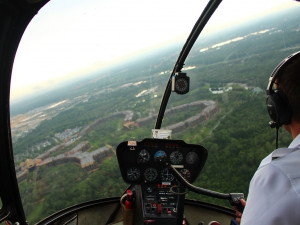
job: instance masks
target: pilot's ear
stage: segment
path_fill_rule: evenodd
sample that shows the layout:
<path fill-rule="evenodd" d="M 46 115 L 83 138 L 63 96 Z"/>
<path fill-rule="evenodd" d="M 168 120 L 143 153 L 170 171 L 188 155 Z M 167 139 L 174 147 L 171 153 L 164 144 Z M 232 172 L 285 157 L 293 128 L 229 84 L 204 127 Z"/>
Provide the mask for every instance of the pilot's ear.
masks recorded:
<path fill-rule="evenodd" d="M 277 78 L 274 83 L 274 89 L 279 89 L 279 87 L 278 78 Z"/>

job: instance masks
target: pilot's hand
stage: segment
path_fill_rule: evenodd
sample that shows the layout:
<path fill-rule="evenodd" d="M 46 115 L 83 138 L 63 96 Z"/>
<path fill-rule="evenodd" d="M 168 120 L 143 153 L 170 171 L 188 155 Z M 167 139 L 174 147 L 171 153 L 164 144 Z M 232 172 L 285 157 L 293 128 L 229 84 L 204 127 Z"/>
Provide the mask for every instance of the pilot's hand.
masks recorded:
<path fill-rule="evenodd" d="M 236 221 L 239 225 L 240 224 L 242 215 L 242 212 L 239 212 L 235 206 L 236 214 Z M 246 203 L 246 202 L 244 199 L 240 199 L 242 205 L 245 207 Z"/>

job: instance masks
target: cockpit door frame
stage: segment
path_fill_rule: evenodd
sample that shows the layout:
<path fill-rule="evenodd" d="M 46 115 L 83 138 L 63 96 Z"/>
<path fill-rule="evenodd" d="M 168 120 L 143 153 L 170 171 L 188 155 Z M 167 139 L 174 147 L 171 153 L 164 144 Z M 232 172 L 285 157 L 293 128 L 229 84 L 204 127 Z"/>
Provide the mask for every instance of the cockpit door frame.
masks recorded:
<path fill-rule="evenodd" d="M 10 86 L 11 76 L 15 55 L 22 36 L 28 24 L 37 12 L 46 4 L 48 0 L 26 0 L 4 0 L 0 2 L 0 135 L 0 177 L 1 181 L 0 190 L 0 194 L 2 203 L 2 207 L 0 211 L 0 223 L 7 220 L 14 224 L 18 222 L 20 225 L 27 224 L 16 177 L 11 137 L 10 122 Z"/>

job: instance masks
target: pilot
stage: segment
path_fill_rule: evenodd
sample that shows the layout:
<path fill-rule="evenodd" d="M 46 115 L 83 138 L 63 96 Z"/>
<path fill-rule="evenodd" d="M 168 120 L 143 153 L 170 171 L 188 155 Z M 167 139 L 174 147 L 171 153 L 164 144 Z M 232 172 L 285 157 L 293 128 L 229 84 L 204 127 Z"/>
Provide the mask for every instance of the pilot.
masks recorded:
<path fill-rule="evenodd" d="M 269 114 L 272 120 L 270 126 L 278 128 L 283 125 L 286 130 L 291 134 L 293 139 L 288 148 L 279 148 L 274 151 L 264 159 L 261 162 L 250 183 L 247 203 L 243 200 L 241 201 L 245 208 L 243 214 L 237 211 L 237 222 L 241 222 L 241 225 L 287 225 L 300 224 L 300 51 L 290 56 L 280 63 L 271 75 L 267 90 L 267 106 Z"/>

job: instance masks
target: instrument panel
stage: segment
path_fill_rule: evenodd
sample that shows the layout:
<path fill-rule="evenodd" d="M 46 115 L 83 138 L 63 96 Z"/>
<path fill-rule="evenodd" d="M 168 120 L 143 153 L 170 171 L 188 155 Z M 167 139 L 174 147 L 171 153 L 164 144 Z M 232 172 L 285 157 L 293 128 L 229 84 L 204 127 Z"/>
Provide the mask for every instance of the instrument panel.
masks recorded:
<path fill-rule="evenodd" d="M 202 145 L 187 144 L 181 140 L 153 139 L 145 139 L 139 142 L 135 141 L 122 142 L 118 147 L 116 151 L 120 169 L 124 181 L 130 184 L 158 184 L 171 185 L 177 183 L 176 179 L 168 167 L 168 165 L 174 165 L 184 178 L 191 183 L 196 179 L 203 167 L 207 158 L 207 151 Z"/>

